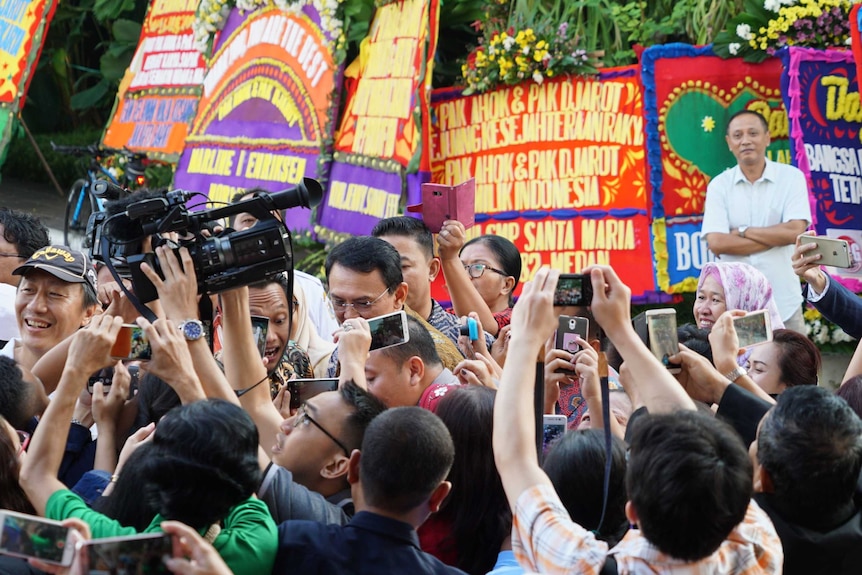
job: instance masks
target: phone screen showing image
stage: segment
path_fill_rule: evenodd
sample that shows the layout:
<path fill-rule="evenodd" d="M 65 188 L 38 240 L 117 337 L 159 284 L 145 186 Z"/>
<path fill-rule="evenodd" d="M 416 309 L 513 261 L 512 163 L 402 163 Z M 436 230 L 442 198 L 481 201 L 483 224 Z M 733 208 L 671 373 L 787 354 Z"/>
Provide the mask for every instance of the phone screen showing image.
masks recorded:
<path fill-rule="evenodd" d="M 371 335 L 371 342 L 370 349 L 373 350 L 400 344 L 404 343 L 409 340 L 406 331 L 406 316 L 403 310 L 395 313 L 373 318 L 368 320 L 368 324 Z"/>
<path fill-rule="evenodd" d="M 253 337 L 261 357 L 262 359 L 265 354 L 267 335 L 268 337 L 269 322 L 269 318 L 261 316 L 252 315 L 251 317 Z"/>
<path fill-rule="evenodd" d="M 553 444 L 563 436 L 566 430 L 566 425 L 565 421 L 561 422 L 546 422 L 543 423 L 543 458 L 546 456 Z"/>
<path fill-rule="evenodd" d="M 164 564 L 164 557 L 172 555 L 172 541 L 171 536 L 164 534 L 154 536 L 138 536 L 102 541 L 95 540 L 86 544 L 90 573 L 145 573 L 149 575 L 166 575 L 171 573 Z"/>
<path fill-rule="evenodd" d="M 290 407 L 297 410 L 301 404 L 318 395 L 325 392 L 334 391 L 338 389 L 338 379 L 334 378 L 322 378 L 320 379 L 303 379 L 289 380 L 287 383 L 291 398 Z"/>
<path fill-rule="evenodd" d="M 661 361 L 664 366 L 673 372 L 678 371 L 680 366 L 670 362 L 669 357 L 679 353 L 676 312 L 668 313 L 647 314 L 646 318 L 647 322 L 649 342 L 650 349 L 655 357 Z"/>
<path fill-rule="evenodd" d="M 30 519 L 24 516 L 8 514 L 4 514 L 2 529 L 0 533 L 0 552 L 21 556 L 30 557 L 59 564 L 63 563 L 69 532 L 68 528 L 58 524 L 49 523 L 36 518 Z"/>
<path fill-rule="evenodd" d="M 743 348 L 767 342 L 771 340 L 771 331 L 767 324 L 768 320 L 765 311 L 761 311 L 748 314 L 744 316 L 733 318 L 734 327 L 738 338 L 739 347 Z"/>
<path fill-rule="evenodd" d="M 120 330 L 111 351 L 111 358 L 130 360 L 150 360 L 152 356 L 150 345 L 141 327 L 134 324 L 124 324 Z"/>

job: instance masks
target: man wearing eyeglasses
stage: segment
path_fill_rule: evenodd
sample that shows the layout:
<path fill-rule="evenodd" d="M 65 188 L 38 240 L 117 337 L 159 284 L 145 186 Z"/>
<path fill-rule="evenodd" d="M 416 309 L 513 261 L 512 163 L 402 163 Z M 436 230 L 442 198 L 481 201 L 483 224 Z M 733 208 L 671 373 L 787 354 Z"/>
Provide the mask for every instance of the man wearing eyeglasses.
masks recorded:
<path fill-rule="evenodd" d="M 408 293 L 408 285 L 403 279 L 400 256 L 397 250 L 384 240 L 369 236 L 356 236 L 348 239 L 333 248 L 327 256 L 325 267 L 329 288 L 329 294 L 339 325 L 352 318 L 369 319 L 404 309 L 411 315 L 418 318 L 417 314 L 405 306 Z M 435 344 L 446 367 L 453 368 L 462 358 L 461 354 L 449 338 L 425 322 L 434 337 Z M 330 359 L 328 377 L 337 375 L 339 350 L 337 346 Z"/>
<path fill-rule="evenodd" d="M 11 273 L 32 255 L 37 249 L 50 244 L 48 230 L 39 219 L 31 215 L 0 206 L 0 347 L 19 334 L 14 308 L 15 294 L 20 277 Z"/>

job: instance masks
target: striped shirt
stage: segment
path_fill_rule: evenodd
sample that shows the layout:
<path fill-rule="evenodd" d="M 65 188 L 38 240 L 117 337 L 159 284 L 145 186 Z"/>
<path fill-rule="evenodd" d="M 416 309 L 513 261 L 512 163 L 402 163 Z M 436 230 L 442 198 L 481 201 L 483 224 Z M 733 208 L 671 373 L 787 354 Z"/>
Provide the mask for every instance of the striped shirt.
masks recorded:
<path fill-rule="evenodd" d="M 605 542 L 597 539 L 594 534 L 572 521 L 552 486 L 536 485 L 526 490 L 519 496 L 513 516 L 512 546 L 520 565 L 528 571 L 535 571 L 540 573 L 598 575 L 610 553 L 615 556 L 619 574 L 725 575 L 729 574 L 746 575 L 781 573 L 783 562 L 783 551 L 781 543 L 769 517 L 753 500 L 749 504 L 744 520 L 728 536 L 718 549 L 709 557 L 693 562 L 675 559 L 657 549 L 636 529 L 630 530 L 619 544 L 610 550 Z"/>

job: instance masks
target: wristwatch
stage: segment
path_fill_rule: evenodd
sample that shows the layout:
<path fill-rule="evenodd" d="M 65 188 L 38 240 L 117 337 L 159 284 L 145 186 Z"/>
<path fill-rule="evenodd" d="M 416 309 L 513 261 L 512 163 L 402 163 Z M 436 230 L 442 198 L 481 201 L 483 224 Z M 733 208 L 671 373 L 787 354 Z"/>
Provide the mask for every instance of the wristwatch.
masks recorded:
<path fill-rule="evenodd" d="M 738 231 L 739 237 L 744 238 L 745 238 L 745 232 L 748 228 L 750 226 L 744 225 L 738 227 Z"/>
<path fill-rule="evenodd" d="M 734 382 L 741 377 L 747 375 L 747 371 L 743 366 L 738 366 L 728 373 L 723 376 L 731 382 Z"/>
<path fill-rule="evenodd" d="M 202 338 L 204 335 L 204 327 L 202 321 L 195 319 L 188 319 L 179 324 L 179 328 L 187 341 L 195 341 Z"/>

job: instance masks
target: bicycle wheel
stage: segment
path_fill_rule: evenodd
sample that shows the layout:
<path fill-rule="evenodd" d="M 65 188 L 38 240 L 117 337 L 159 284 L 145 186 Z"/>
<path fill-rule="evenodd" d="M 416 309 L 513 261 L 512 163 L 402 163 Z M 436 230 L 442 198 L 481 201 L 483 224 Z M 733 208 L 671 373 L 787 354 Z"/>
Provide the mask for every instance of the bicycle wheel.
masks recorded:
<path fill-rule="evenodd" d="M 85 251 L 89 248 L 89 239 L 86 235 L 88 222 L 91 214 L 98 211 L 96 198 L 90 193 L 88 183 L 82 179 L 78 179 L 71 187 L 66 206 L 64 229 L 64 244 L 73 249 Z"/>

